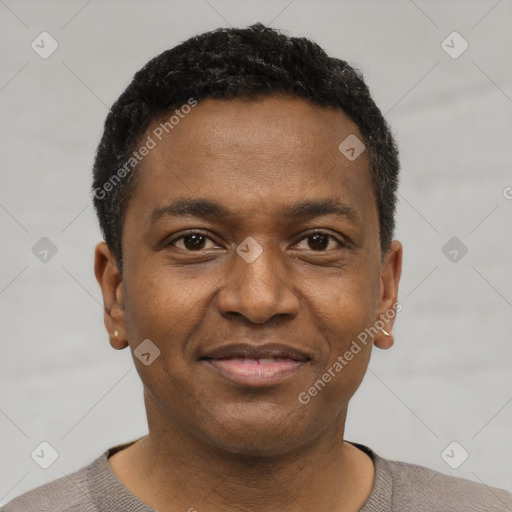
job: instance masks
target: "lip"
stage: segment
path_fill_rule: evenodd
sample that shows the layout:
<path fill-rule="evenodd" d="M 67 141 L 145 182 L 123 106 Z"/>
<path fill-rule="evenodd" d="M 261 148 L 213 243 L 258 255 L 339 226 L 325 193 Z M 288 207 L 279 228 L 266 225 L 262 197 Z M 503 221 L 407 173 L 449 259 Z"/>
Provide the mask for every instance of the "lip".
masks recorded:
<path fill-rule="evenodd" d="M 258 345 L 247 343 L 237 343 L 219 347 L 202 355 L 201 359 L 224 359 L 228 358 L 251 359 L 282 358 L 286 358 L 301 362 L 305 362 L 311 360 L 306 353 L 289 345 L 270 343 Z"/>
<path fill-rule="evenodd" d="M 204 356 L 200 358 L 200 362 L 230 381 L 239 385 L 247 387 L 263 387 L 274 386 L 290 378 L 299 372 L 301 368 L 309 362 L 310 358 L 302 351 L 286 345 L 272 344 L 258 345 L 238 343 L 220 347 L 209 352 Z"/>

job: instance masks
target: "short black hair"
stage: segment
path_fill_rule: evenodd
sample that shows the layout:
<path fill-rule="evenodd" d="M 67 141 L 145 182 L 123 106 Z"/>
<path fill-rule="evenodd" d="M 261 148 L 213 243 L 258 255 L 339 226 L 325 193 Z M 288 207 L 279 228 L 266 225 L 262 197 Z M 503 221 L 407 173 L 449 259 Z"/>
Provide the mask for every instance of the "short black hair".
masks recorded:
<path fill-rule="evenodd" d="M 119 268 L 122 273 L 122 229 L 125 211 L 131 194 L 135 188 L 137 172 L 131 172 L 138 167 L 135 152 L 150 123 L 193 101 L 209 98 L 221 99 L 256 98 L 272 95 L 283 95 L 305 99 L 317 105 L 340 108 L 358 127 L 369 155 L 371 179 L 378 209 L 380 245 L 383 258 L 392 241 L 395 225 L 396 194 L 399 171 L 398 150 L 388 124 L 371 97 L 361 73 L 342 60 L 328 56 L 319 45 L 306 38 L 289 37 L 260 23 L 244 28 L 221 28 L 195 36 L 153 58 L 135 74 L 132 81 L 114 104 L 106 117 L 103 134 L 97 150 L 93 171 L 93 200 L 104 239 L 114 255 Z"/>

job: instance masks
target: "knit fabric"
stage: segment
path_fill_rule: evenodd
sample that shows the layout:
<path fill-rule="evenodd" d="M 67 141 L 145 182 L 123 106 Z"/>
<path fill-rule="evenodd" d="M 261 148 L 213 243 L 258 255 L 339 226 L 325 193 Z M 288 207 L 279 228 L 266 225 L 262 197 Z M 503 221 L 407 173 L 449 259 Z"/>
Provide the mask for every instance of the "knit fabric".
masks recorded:
<path fill-rule="evenodd" d="M 381 457 L 364 445 L 351 443 L 372 457 L 375 467 L 375 478 L 371 493 L 359 512 L 512 512 L 512 494 L 503 490 L 444 474 L 418 465 L 388 460 Z M 116 452 L 133 443 L 126 443 L 109 449 L 87 466 L 71 474 L 29 491 L 14 499 L 0 510 L 4 512 L 156 512 L 152 508 L 142 502 L 127 489 L 117 477 L 109 465 L 108 458 Z"/>

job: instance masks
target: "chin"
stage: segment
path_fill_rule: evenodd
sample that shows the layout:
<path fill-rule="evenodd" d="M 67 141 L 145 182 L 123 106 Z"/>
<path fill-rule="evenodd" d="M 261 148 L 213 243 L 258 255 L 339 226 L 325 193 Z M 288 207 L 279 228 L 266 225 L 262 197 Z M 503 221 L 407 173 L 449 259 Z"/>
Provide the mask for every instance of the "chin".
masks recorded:
<path fill-rule="evenodd" d="M 216 428 L 214 432 L 207 432 L 208 442 L 222 451 L 247 457 L 269 457 L 280 456 L 294 451 L 308 444 L 309 437 L 316 437 L 311 432 L 309 436 L 298 429 L 299 421 L 292 421 L 290 415 L 285 415 L 279 419 L 275 416 L 271 417 L 261 415 L 254 419 L 248 413 L 241 418 L 236 415 L 231 415 L 223 421 L 219 419 L 219 423 L 225 428 Z"/>

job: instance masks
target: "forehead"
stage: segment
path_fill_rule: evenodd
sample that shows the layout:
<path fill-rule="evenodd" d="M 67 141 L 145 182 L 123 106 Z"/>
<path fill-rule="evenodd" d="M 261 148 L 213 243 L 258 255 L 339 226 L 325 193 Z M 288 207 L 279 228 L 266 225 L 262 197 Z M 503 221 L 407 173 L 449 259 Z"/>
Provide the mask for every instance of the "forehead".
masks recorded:
<path fill-rule="evenodd" d="M 351 206 L 363 222 L 376 213 L 369 171 L 369 160 L 366 150 L 356 160 L 349 160 L 338 147 L 348 137 L 363 139 L 357 127 L 340 109 L 320 107 L 302 99 L 271 96 L 262 99 L 202 100 L 193 108 L 184 110 L 169 123 L 172 113 L 151 123 L 144 137 L 153 140 L 154 146 L 140 164 L 137 185 L 128 209 L 136 210 L 138 217 L 150 220 L 151 214 L 158 209 L 164 207 L 177 197 L 194 197 L 209 198 L 223 204 L 231 211 L 248 218 L 254 215 L 281 211 L 284 204 L 303 202 L 313 198 L 331 199 Z"/>
<path fill-rule="evenodd" d="M 197 151 L 187 157 L 201 156 L 222 157 L 228 156 L 235 158 L 241 154 L 250 154 L 263 156 L 279 148 L 279 160 L 301 159 L 308 157 L 319 161 L 332 160 L 339 156 L 338 144 L 347 136 L 355 134 L 362 139 L 357 127 L 341 109 L 317 106 L 303 99 L 280 96 L 270 96 L 257 99 L 238 99 L 228 100 L 204 99 L 195 107 L 179 117 L 175 115 L 166 115 L 151 124 L 146 134 L 155 136 L 158 150 L 149 156 L 163 155 L 171 151 L 178 145 L 183 149 L 189 149 L 193 146 Z M 173 124 L 165 123 L 172 118 Z"/>

